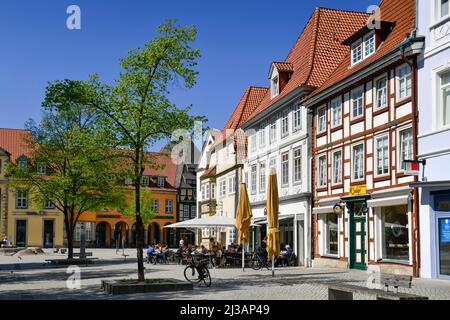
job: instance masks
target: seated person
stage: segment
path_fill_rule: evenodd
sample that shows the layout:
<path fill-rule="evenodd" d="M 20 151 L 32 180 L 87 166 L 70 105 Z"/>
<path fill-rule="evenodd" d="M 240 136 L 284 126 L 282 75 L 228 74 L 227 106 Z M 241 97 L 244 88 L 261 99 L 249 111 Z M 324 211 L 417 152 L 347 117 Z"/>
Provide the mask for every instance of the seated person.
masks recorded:
<path fill-rule="evenodd" d="M 147 262 L 149 263 L 155 253 L 155 249 L 153 245 L 149 245 L 147 251 Z"/>
<path fill-rule="evenodd" d="M 209 250 L 203 245 L 201 245 L 200 251 L 202 254 L 206 254 L 205 255 L 209 253 Z"/>
<path fill-rule="evenodd" d="M 293 253 L 293 249 L 291 248 L 289 244 L 285 246 L 285 250 L 281 253 L 283 257 L 288 257 L 292 255 Z"/>

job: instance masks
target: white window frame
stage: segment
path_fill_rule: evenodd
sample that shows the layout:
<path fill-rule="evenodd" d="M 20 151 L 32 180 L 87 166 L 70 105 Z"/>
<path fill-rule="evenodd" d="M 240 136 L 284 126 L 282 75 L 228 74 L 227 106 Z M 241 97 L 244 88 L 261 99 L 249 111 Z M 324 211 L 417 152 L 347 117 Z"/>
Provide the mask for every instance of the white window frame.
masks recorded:
<path fill-rule="evenodd" d="M 343 182 L 343 153 L 342 149 L 338 149 L 333 151 L 332 152 L 331 159 L 332 165 L 331 169 L 332 173 L 332 184 L 333 186 L 337 185 L 341 185 Z M 340 174 L 338 176 L 339 180 L 337 181 L 336 182 L 336 177 L 335 154 L 338 154 L 336 153 L 340 153 L 340 163 L 339 167 L 338 167 L 340 171 L 339 172 Z"/>
<path fill-rule="evenodd" d="M 255 153 L 257 150 L 257 139 L 256 139 L 257 137 L 256 132 L 253 132 L 250 136 L 250 149 L 252 153 Z"/>
<path fill-rule="evenodd" d="M 220 180 L 219 183 L 219 193 L 221 198 L 226 197 L 227 195 L 227 181 L 225 177 L 224 179 Z"/>
<path fill-rule="evenodd" d="M 236 176 L 233 175 L 228 178 L 228 194 L 230 195 L 235 194 L 236 190 Z"/>
<path fill-rule="evenodd" d="M 173 213 L 173 200 L 171 199 L 166 199 L 165 202 L 165 213 Z"/>
<path fill-rule="evenodd" d="M 317 114 L 317 132 L 320 133 L 326 132 L 327 128 L 327 110 L 326 105 L 324 106 L 319 108 Z M 323 126 L 321 129 L 321 124 L 323 120 Z M 321 113 L 322 111 L 324 111 L 322 116 Z"/>
<path fill-rule="evenodd" d="M 293 150 L 293 183 L 296 184 L 301 184 L 302 180 L 302 176 L 303 172 L 302 171 L 302 147 L 300 146 L 294 149 Z M 298 160 L 299 161 L 298 166 L 296 165 Z"/>
<path fill-rule="evenodd" d="M 364 95 L 365 97 L 364 86 L 362 85 L 350 91 L 350 103 L 351 101 L 350 108 L 351 120 L 359 119 L 363 117 L 364 117 L 365 100 Z M 354 93 L 359 91 L 363 94 L 361 94 L 361 99 L 358 95 L 357 101 L 361 101 L 361 114 L 359 114 L 355 116 L 354 113 L 354 104 L 356 99 L 354 97 Z M 358 109 L 359 111 L 359 107 L 358 105 Z"/>
<path fill-rule="evenodd" d="M 189 206 L 188 205 L 184 205 L 183 208 L 183 217 L 185 218 L 189 218 L 190 210 Z"/>
<path fill-rule="evenodd" d="M 397 172 L 402 173 L 404 172 L 403 160 L 401 155 L 403 151 L 403 148 L 401 138 L 401 133 L 405 131 L 410 130 L 411 132 L 411 150 L 412 158 L 414 158 L 414 139 L 412 133 L 412 127 L 410 124 L 409 126 L 405 126 L 401 128 L 397 129 L 397 149 L 396 147 L 397 153 Z M 412 159 L 406 159 L 409 160 L 414 160 Z"/>
<path fill-rule="evenodd" d="M 366 165 L 365 161 L 366 157 L 365 154 L 365 143 L 363 142 L 360 142 L 353 144 L 351 148 L 351 181 L 353 182 L 357 182 L 364 181 L 366 177 Z M 355 148 L 360 147 L 358 146 L 362 146 L 362 157 L 361 155 L 362 161 L 362 177 L 360 178 L 355 178 L 356 167 L 355 154 Z"/>
<path fill-rule="evenodd" d="M 318 188 L 323 188 L 327 186 L 328 184 L 328 163 L 327 158 L 328 158 L 326 153 L 324 153 L 317 156 L 317 181 L 316 181 Z M 321 184 L 321 169 L 325 169 L 324 170 L 323 184 Z M 321 159 L 324 158 L 325 160 L 325 166 L 326 167 L 322 168 L 321 163 Z"/>
<path fill-rule="evenodd" d="M 145 186 L 149 186 L 150 180 L 149 176 L 143 176 L 142 181 L 142 185 Z"/>
<path fill-rule="evenodd" d="M 293 106 L 292 119 L 293 123 L 292 128 L 293 126 L 293 132 L 296 132 L 301 130 L 302 128 L 302 107 L 300 104 L 296 104 Z"/>
<path fill-rule="evenodd" d="M 390 161 L 391 157 L 390 152 L 390 137 L 389 133 L 385 133 L 380 135 L 379 135 L 374 138 L 374 166 L 373 164 L 374 172 L 374 176 L 377 177 L 385 177 L 390 175 L 390 165 L 391 167 Z M 378 141 L 382 139 L 386 139 L 387 137 L 387 154 L 386 152 L 387 158 L 387 173 L 378 173 L 378 159 L 379 161 L 378 154 Z M 381 169 L 386 169 L 383 164 Z"/>
<path fill-rule="evenodd" d="M 206 199 L 209 199 L 207 200 L 211 199 L 210 190 L 210 184 L 208 183 L 206 183 L 205 187 Z"/>
<path fill-rule="evenodd" d="M 323 244 L 324 252 L 324 256 L 331 257 L 339 257 L 340 241 L 340 216 L 333 213 L 326 213 L 324 216 L 325 219 L 322 220 L 324 232 L 324 238 L 323 236 L 324 246 Z M 337 233 L 338 249 L 336 254 L 333 254 L 329 252 L 329 241 L 330 243 L 329 235 L 330 227 L 329 229 L 328 220 L 330 215 L 336 215 L 337 217 Z"/>
<path fill-rule="evenodd" d="M 277 120 L 275 117 L 271 119 L 269 126 L 269 144 L 273 145 L 272 144 L 277 142 Z"/>
<path fill-rule="evenodd" d="M 376 38 L 375 33 L 376 32 L 372 31 L 371 32 L 365 35 L 361 38 L 352 43 L 351 48 L 351 64 L 352 66 L 357 64 L 371 56 L 376 52 Z M 367 39 L 373 39 L 373 51 L 367 53 Z M 359 57 L 356 61 L 356 49 L 359 53 L 360 51 Z"/>
<path fill-rule="evenodd" d="M 259 136 L 259 146 L 260 148 L 264 148 L 266 144 L 266 125 L 267 124 L 263 123 L 260 125 Z"/>
<path fill-rule="evenodd" d="M 360 38 L 351 45 L 351 64 L 352 66 L 357 64 L 363 60 L 363 51 L 362 40 Z M 360 55 L 358 60 L 355 60 L 355 50 L 356 50 L 360 51 Z"/>
<path fill-rule="evenodd" d="M 152 199 L 152 211 L 156 212 L 154 213 L 159 213 L 159 200 L 157 199 Z M 155 209 L 156 207 L 156 211 Z"/>
<path fill-rule="evenodd" d="M 389 90 L 388 91 L 389 82 L 387 74 L 382 76 L 374 80 L 374 109 L 376 111 L 381 110 L 387 107 L 389 103 L 389 98 L 388 94 Z M 384 105 L 380 106 L 378 106 L 378 100 L 380 96 L 380 95 L 384 90 L 385 92 L 385 98 L 386 100 Z M 379 83 L 384 80 L 385 82 L 385 89 L 383 90 L 378 88 L 378 83 Z"/>
<path fill-rule="evenodd" d="M 165 187 L 165 177 L 158 176 L 157 181 L 158 187 Z"/>
<path fill-rule="evenodd" d="M 255 164 L 250 167 L 250 174 L 251 190 L 251 194 L 254 195 L 257 193 L 257 165 Z"/>
<path fill-rule="evenodd" d="M 413 88 L 412 79 L 412 69 L 408 64 L 404 64 L 396 68 L 396 101 L 399 102 L 403 101 L 411 97 Z M 405 93 L 406 95 L 403 97 L 400 96 L 401 91 L 400 86 L 400 82 L 404 77 L 406 87 L 405 88 Z M 408 69 L 409 68 L 410 69 L 409 76 L 406 73 L 401 79 L 399 75 L 400 74 L 400 70 L 404 69 Z M 406 92 L 408 91 L 408 76 L 410 85 L 409 90 L 409 96 Z"/>
<path fill-rule="evenodd" d="M 281 183 L 283 187 L 289 186 L 289 184 L 290 178 L 289 180 L 290 155 L 289 151 L 288 151 L 281 153 Z M 284 160 L 284 157 L 287 157 L 287 160 Z"/>
<path fill-rule="evenodd" d="M 375 32 L 373 31 L 368 34 L 366 34 L 363 38 L 363 59 L 365 59 L 369 57 L 375 53 L 376 51 L 376 41 Z M 366 52 L 367 48 L 367 44 L 366 40 L 369 39 L 373 40 L 373 51 L 372 51 L 369 53 Z"/>
<path fill-rule="evenodd" d="M 275 155 L 274 157 L 270 158 L 269 163 L 269 170 L 272 169 L 278 170 L 277 169 L 277 159 Z"/>
<path fill-rule="evenodd" d="M 27 191 L 19 189 L 16 193 L 16 209 L 28 209 L 29 205 L 29 195 Z"/>
<path fill-rule="evenodd" d="M 442 0 L 435 0 L 434 3 L 436 15 L 435 13 L 435 20 L 438 21 L 445 20 L 448 18 L 450 18 L 450 3 L 449 1 L 447 12 L 444 16 L 442 10 Z"/>
<path fill-rule="evenodd" d="M 273 98 L 279 95 L 279 75 L 275 75 L 271 80 L 271 97 Z"/>
<path fill-rule="evenodd" d="M 341 97 L 337 97 L 331 101 L 331 127 L 333 128 L 338 127 L 342 125 L 342 101 Z M 338 117 L 336 117 L 336 112 L 338 113 Z M 335 120 L 338 120 L 336 123 Z"/>
<path fill-rule="evenodd" d="M 260 163 L 259 164 L 259 192 L 262 193 L 266 192 L 266 174 L 267 176 L 266 169 L 266 162 L 264 161 Z"/>
<path fill-rule="evenodd" d="M 444 85 L 443 83 L 443 79 L 444 75 L 448 74 L 450 78 L 450 68 L 437 73 L 438 93 L 437 103 L 438 107 L 438 122 L 441 118 L 443 120 L 439 122 L 438 123 L 438 129 L 445 129 L 450 128 L 450 122 L 446 124 L 445 121 L 445 109 L 444 94 L 443 96 L 444 90 L 450 90 L 450 81 L 449 83 Z M 450 113 L 450 106 L 448 106 L 448 109 Z"/>
<path fill-rule="evenodd" d="M 216 185 L 215 183 L 211 183 L 210 190 L 211 188 L 211 199 L 215 199 L 216 197 Z"/>
<path fill-rule="evenodd" d="M 281 116 L 281 137 L 282 139 L 288 136 L 289 134 L 289 109 L 285 109 L 287 110 L 282 111 Z"/>

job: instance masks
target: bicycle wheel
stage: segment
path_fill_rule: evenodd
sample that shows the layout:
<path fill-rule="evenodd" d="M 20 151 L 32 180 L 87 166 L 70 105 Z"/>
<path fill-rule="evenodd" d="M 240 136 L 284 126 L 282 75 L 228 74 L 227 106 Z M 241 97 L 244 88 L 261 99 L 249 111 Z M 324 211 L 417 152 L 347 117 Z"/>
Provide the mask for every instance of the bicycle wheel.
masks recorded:
<path fill-rule="evenodd" d="M 212 282 L 211 279 L 209 271 L 210 270 L 206 267 L 205 266 L 203 273 L 204 271 L 204 274 L 202 278 L 203 281 L 207 287 L 210 287 Z"/>
<path fill-rule="evenodd" d="M 254 270 L 259 270 L 261 269 L 261 265 L 260 260 L 257 256 L 253 256 L 249 263 L 251 268 Z"/>
<path fill-rule="evenodd" d="M 197 283 L 201 280 L 195 267 L 190 265 L 188 265 L 184 270 L 184 275 L 187 281 L 193 283 Z"/>

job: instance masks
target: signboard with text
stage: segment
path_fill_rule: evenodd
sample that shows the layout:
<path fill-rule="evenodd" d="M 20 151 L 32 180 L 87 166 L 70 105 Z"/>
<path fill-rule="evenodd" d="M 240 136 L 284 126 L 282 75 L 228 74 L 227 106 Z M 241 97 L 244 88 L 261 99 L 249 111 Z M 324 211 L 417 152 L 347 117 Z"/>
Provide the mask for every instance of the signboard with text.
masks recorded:
<path fill-rule="evenodd" d="M 365 195 L 367 192 L 367 187 L 364 183 L 364 185 L 360 185 L 352 186 L 350 188 L 350 195 L 354 196 L 357 195 Z"/>

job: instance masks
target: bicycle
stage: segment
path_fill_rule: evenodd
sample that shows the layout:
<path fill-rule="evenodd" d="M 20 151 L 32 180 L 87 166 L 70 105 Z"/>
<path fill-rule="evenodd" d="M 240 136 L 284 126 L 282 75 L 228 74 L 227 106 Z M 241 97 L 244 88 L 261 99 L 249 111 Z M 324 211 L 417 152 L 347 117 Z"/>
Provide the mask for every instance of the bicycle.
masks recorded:
<path fill-rule="evenodd" d="M 208 267 L 209 262 L 209 258 L 207 259 L 201 259 L 197 262 L 194 255 L 188 254 L 189 259 L 190 258 L 188 263 L 184 270 L 184 276 L 188 282 L 195 283 L 199 283 L 203 281 L 206 286 L 209 287 L 211 286 L 211 278 Z"/>
<path fill-rule="evenodd" d="M 270 270 L 271 266 L 269 264 L 267 259 L 261 252 L 255 251 L 252 256 L 250 261 L 249 262 L 250 267 L 254 270 L 259 270 L 264 267 L 268 269 L 266 270 Z"/>

